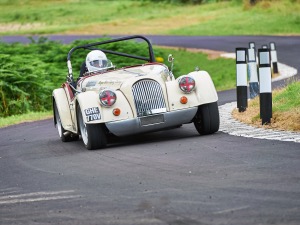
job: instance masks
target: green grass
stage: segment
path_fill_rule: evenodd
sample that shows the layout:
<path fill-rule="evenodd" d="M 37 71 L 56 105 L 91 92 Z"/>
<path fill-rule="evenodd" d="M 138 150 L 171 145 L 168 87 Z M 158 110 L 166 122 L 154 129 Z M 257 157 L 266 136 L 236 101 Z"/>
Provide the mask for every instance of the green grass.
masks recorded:
<path fill-rule="evenodd" d="M 3 118 L 4 117 L 0 117 L 0 128 L 16 124 L 18 124 L 26 122 L 31 122 L 33 121 L 47 119 L 52 117 L 52 111 L 47 111 L 45 112 L 30 112 L 25 114 L 19 115 L 15 115 Z"/>
<path fill-rule="evenodd" d="M 165 60 L 166 65 L 169 65 L 167 61 L 166 61 L 168 54 L 172 54 L 175 59 L 174 64 L 174 75 L 177 77 L 188 73 L 192 71 L 197 67 L 208 72 L 211 76 L 215 86 L 218 91 L 234 88 L 236 83 L 235 60 L 231 59 L 220 58 L 214 59 L 208 59 L 208 55 L 203 53 L 195 52 L 190 52 L 183 48 L 178 50 L 168 49 L 162 49 L 158 47 L 157 48 L 162 55 Z"/>
<path fill-rule="evenodd" d="M 263 1 L 256 6 L 246 8 L 240 5 L 229 2 L 225 2 L 217 5 L 220 7 L 215 8 L 213 4 L 210 4 L 202 6 L 202 11 L 207 12 L 207 17 L 212 17 L 198 24 L 184 27 L 185 28 L 175 29 L 169 32 L 169 34 L 178 35 L 257 35 L 261 35 L 282 34 L 280 35 L 289 34 L 300 34 L 300 6 L 299 2 L 293 3 L 289 1 L 275 1 L 269 2 Z"/>
<path fill-rule="evenodd" d="M 122 1 L 69 0 L 51 1 L 23 0 L 8 1 L 7 0 L 0 0 L 0 35 L 25 34 L 75 33 L 94 34 L 161 34 L 184 35 L 256 35 L 262 34 L 267 35 L 273 34 L 277 35 L 286 34 L 300 34 L 300 0 L 261 1 L 253 7 L 249 7 L 248 1 L 232 1 L 210 2 L 200 5 L 190 5 L 186 4 L 182 5 L 159 2 L 122 0 Z"/>
<path fill-rule="evenodd" d="M 274 96 L 273 101 L 274 108 L 273 106 L 273 108 L 274 112 L 279 111 L 277 112 L 282 112 L 293 111 L 296 113 L 300 114 L 300 82 L 295 82 L 290 84 L 284 89 L 285 90 Z"/>

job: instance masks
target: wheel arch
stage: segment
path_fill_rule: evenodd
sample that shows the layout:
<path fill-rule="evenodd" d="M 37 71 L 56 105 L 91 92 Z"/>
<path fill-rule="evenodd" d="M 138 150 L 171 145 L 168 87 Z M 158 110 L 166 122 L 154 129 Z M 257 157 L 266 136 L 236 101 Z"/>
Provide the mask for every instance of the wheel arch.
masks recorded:
<path fill-rule="evenodd" d="M 83 116 L 83 119 L 85 123 L 102 123 L 102 116 L 103 118 L 102 108 L 99 102 L 97 93 L 96 93 L 92 91 L 87 91 L 89 92 L 85 92 L 78 94 L 75 103 L 75 111 L 79 105 L 81 112 Z M 87 116 L 85 110 L 96 109 L 94 108 L 98 108 L 100 117 L 100 119 L 96 119 L 91 121 L 87 121 Z M 77 119 L 77 112 L 76 114 L 76 121 Z M 75 123 L 78 125 L 78 122 Z"/>
<path fill-rule="evenodd" d="M 56 126 L 57 122 L 55 108 L 55 103 L 56 105 L 55 100 L 55 99 L 52 95 L 52 105 L 53 119 L 54 126 Z"/>
<path fill-rule="evenodd" d="M 201 103 L 201 104 L 205 104 L 214 102 L 218 101 L 218 96 L 213 82 L 210 75 L 205 71 L 195 71 L 188 74 L 188 75 L 193 77 L 195 79 L 196 85 L 196 89 L 195 91 Z"/>
<path fill-rule="evenodd" d="M 57 121 L 57 119 L 55 111 L 55 104 L 61 120 L 62 125 L 65 130 L 72 130 L 72 121 L 71 112 L 69 106 L 69 102 L 66 94 L 63 88 L 58 88 L 53 91 L 52 96 L 53 111 L 54 117 L 54 125 L 56 125 Z"/>

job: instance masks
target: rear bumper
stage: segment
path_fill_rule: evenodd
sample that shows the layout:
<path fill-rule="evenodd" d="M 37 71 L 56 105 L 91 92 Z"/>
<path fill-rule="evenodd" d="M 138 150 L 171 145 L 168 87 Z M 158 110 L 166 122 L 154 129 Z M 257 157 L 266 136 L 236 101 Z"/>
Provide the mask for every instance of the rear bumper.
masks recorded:
<path fill-rule="evenodd" d="M 105 123 L 106 126 L 110 132 L 117 136 L 123 136 L 141 133 L 157 131 L 176 126 L 187 123 L 190 123 L 196 114 L 198 107 L 194 107 L 192 108 L 174 111 L 143 117 L 141 117 L 125 120 L 113 122 L 109 122 Z"/>

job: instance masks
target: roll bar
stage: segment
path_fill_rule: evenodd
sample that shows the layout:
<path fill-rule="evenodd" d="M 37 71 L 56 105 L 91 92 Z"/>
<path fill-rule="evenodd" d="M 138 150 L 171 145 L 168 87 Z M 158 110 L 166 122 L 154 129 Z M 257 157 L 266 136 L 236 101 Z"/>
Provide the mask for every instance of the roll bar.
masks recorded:
<path fill-rule="evenodd" d="M 146 37 L 139 35 L 135 35 L 131 36 L 127 36 L 99 42 L 92 43 L 74 47 L 70 50 L 67 56 L 68 76 L 68 81 L 73 82 L 72 66 L 71 61 L 71 56 L 74 51 L 79 49 L 100 50 L 106 53 L 108 53 L 121 56 L 142 60 L 150 62 L 150 63 L 155 62 L 155 59 L 153 50 L 152 46 L 150 42 Z M 127 40 L 131 40 L 132 39 L 141 39 L 145 41 L 148 45 L 149 57 L 146 57 L 135 55 L 119 52 L 110 50 L 102 49 L 93 46 L 97 46 L 110 43 L 118 42 Z"/>

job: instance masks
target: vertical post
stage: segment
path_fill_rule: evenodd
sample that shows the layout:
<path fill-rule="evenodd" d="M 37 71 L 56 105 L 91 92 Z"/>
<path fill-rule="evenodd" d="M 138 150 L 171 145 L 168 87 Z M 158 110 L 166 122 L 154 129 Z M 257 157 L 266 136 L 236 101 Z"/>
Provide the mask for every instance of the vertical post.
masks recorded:
<path fill-rule="evenodd" d="M 271 73 L 271 69 L 270 50 L 268 49 L 260 49 L 258 50 L 259 62 L 259 71 L 260 93 L 260 116 L 262 120 L 262 125 L 271 123 L 272 113 L 272 94 Z"/>
<path fill-rule="evenodd" d="M 270 45 L 271 55 L 271 59 L 273 71 L 273 73 L 277 74 L 278 72 L 277 56 L 276 46 L 274 42 L 271 42 Z"/>
<path fill-rule="evenodd" d="M 256 97 L 259 93 L 258 77 L 257 70 L 256 55 L 255 48 L 251 48 L 249 49 L 248 50 L 248 64 L 249 82 L 249 86 L 250 98 L 252 99 Z"/>
<path fill-rule="evenodd" d="M 237 88 L 236 86 L 237 94 L 237 107 L 239 110 L 239 112 L 245 112 L 248 105 L 247 98 L 247 52 L 247 48 L 236 48 L 236 82 Z"/>
<path fill-rule="evenodd" d="M 253 42 L 249 42 L 249 47 L 250 49 L 255 48 L 255 43 Z"/>

